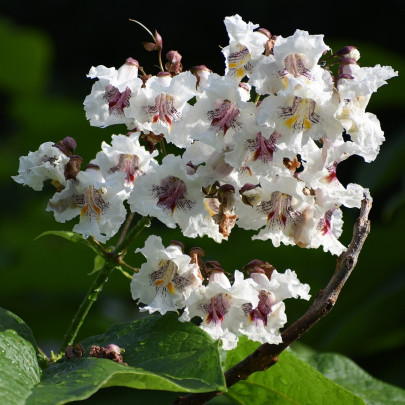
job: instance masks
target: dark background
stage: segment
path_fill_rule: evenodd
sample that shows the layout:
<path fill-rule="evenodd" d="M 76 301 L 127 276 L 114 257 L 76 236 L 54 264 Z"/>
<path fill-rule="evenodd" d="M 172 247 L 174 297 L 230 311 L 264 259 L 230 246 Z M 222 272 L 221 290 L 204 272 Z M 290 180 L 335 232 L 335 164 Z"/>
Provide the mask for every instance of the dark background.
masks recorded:
<path fill-rule="evenodd" d="M 301 341 L 320 351 L 336 351 L 348 355 L 373 375 L 387 382 L 404 386 L 405 295 L 405 211 L 405 184 L 403 157 L 405 150 L 404 98 L 405 82 L 405 62 L 402 31 L 405 8 L 403 1 L 386 1 L 373 7 L 363 2 L 303 2 L 299 3 L 256 1 L 166 3 L 125 1 L 51 2 L 25 2 L 20 0 L 0 5 L 0 180 L 1 184 L 0 253 L 0 305 L 16 313 L 30 325 L 41 347 L 48 353 L 56 350 L 71 319 L 88 288 L 93 262 L 92 251 L 59 238 L 48 236 L 35 241 L 36 236 L 48 230 L 71 230 L 74 222 L 63 224 L 55 223 L 52 214 L 44 211 L 53 191 L 49 185 L 40 193 L 12 182 L 10 176 L 17 174 L 19 156 L 26 155 L 45 141 L 57 141 L 70 134 L 79 142 L 77 152 L 87 161 L 94 157 L 102 140 L 109 141 L 111 133 L 125 133 L 125 128 L 92 128 L 86 120 L 82 104 L 93 83 L 86 76 L 91 66 L 102 65 L 119 68 L 129 56 L 138 60 L 148 73 L 158 73 L 156 54 L 145 52 L 140 42 L 151 40 L 142 28 L 128 19 L 137 19 L 152 31 L 156 28 L 163 38 L 164 53 L 174 48 L 182 54 L 184 69 L 203 63 L 221 75 L 225 69 L 220 46 L 227 46 L 228 38 L 223 22 L 224 17 L 236 14 L 282 36 L 292 35 L 297 28 L 325 36 L 325 41 L 334 51 L 346 45 L 355 45 L 361 50 L 361 66 L 390 65 L 400 73 L 372 97 L 367 110 L 377 115 L 385 132 L 386 140 L 376 161 L 370 164 L 353 157 L 339 166 L 338 175 L 342 182 L 356 182 L 370 189 L 375 203 L 371 214 L 372 230 L 355 271 L 343 291 L 334 310 L 305 336 Z M 280 272 L 289 267 L 296 271 L 301 281 L 310 283 L 313 296 L 329 280 L 337 260 L 328 253 L 283 246 L 275 250 L 270 241 L 249 243 L 249 232 L 235 231 L 228 241 L 219 245 L 207 239 L 182 241 L 189 247 L 199 245 L 205 249 L 208 259 L 220 261 L 230 272 L 255 258 L 268 259 Z M 139 314 L 130 296 L 128 280 L 115 273 L 93 308 L 79 338 L 103 332 L 110 324 L 131 320 Z M 162 234 L 164 242 L 183 238 L 177 230 L 168 231 L 156 221 L 139 242 L 141 246 L 149 233 Z M 348 245 L 357 210 L 344 210 L 345 226 L 341 241 Z M 309 304 L 286 301 L 289 322 L 298 317 Z M 128 260 L 136 266 L 141 264 L 141 256 L 132 254 Z"/>

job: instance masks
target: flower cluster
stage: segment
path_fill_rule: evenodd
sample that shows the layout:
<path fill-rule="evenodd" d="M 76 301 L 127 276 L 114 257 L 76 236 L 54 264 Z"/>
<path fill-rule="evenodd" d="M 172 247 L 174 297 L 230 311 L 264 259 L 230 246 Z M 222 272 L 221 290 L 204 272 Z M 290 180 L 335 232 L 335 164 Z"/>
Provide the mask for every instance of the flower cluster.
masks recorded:
<path fill-rule="evenodd" d="M 147 239 L 143 249 L 137 249 L 147 260 L 133 277 L 131 284 L 132 297 L 144 305 L 140 310 L 164 314 L 168 311 L 179 311 L 183 309 L 180 321 L 189 321 L 195 317 L 201 318 L 200 327 L 215 339 L 221 339 L 223 349 L 228 350 L 236 347 L 239 335 L 244 335 L 254 341 L 277 344 L 282 342 L 279 330 L 286 322 L 284 299 L 297 298 L 309 299 L 309 285 L 300 283 L 294 271 L 288 270 L 283 274 L 279 273 L 268 263 L 256 259 L 243 268 L 250 276 L 245 279 L 241 271 L 235 270 L 232 284 L 217 261 L 203 261 L 204 251 L 200 248 L 192 248 L 188 255 L 183 252 L 184 247 L 179 241 L 174 241 L 165 249 L 159 236 L 152 235 Z"/>
<path fill-rule="evenodd" d="M 366 110 L 370 95 L 398 73 L 388 66 L 363 67 L 359 66 L 360 52 L 353 46 L 347 46 L 334 53 L 324 42 L 323 35 L 313 35 L 299 29 L 290 37 L 277 36 L 235 15 L 224 19 L 230 43 L 221 49 L 225 59 L 225 71 L 222 76 L 202 65 L 184 71 L 178 51 L 167 52 L 165 66 L 161 63 L 162 39 L 158 33 L 151 34 L 154 42 L 144 43 L 145 49 L 159 52 L 160 72 L 155 75 L 147 74 L 135 59 L 129 57 L 119 69 L 102 66 L 92 67 L 87 77 L 96 80 L 84 102 L 86 116 L 92 126 L 125 125 L 127 134 L 113 135 L 111 145 L 104 142 L 96 157 L 82 169 L 83 159 L 75 154 L 76 140 L 68 137 L 57 143 L 45 142 L 38 150 L 20 158 L 19 174 L 13 177 L 17 182 L 41 191 L 45 180 L 50 180 L 57 190 L 46 207 L 60 223 L 80 216 L 73 230 L 104 243 L 116 234 L 127 216 L 127 205 L 132 213 L 156 218 L 170 228 L 179 226 L 183 235 L 191 238 L 207 236 L 218 242 L 228 238 L 235 225 L 256 232 L 252 239 L 270 240 L 275 247 L 282 244 L 322 249 L 338 256 L 346 249 L 339 240 L 342 230 L 342 207 L 359 208 L 365 190 L 358 184 L 341 184 L 337 175 L 338 164 L 354 155 L 362 156 L 366 162 L 374 161 L 384 138 L 378 119 Z M 261 341 L 278 342 L 278 329 L 285 321 L 283 298 L 300 296 L 308 299 L 306 289 L 298 282 L 294 273 L 264 275 L 254 271 L 247 280 L 236 270 L 232 286 L 222 271 L 217 269 L 206 275 L 210 282 L 204 288 L 196 264 L 176 246 L 164 248 L 159 238 L 151 237 L 140 251 L 147 259 L 131 285 L 133 297 L 146 305 L 145 310 L 164 312 L 185 308 L 180 320 L 188 320 L 195 315 L 203 318 L 202 327 L 215 337 L 221 337 L 228 348 L 233 346 L 239 332 Z M 178 152 L 167 154 L 165 143 Z"/>

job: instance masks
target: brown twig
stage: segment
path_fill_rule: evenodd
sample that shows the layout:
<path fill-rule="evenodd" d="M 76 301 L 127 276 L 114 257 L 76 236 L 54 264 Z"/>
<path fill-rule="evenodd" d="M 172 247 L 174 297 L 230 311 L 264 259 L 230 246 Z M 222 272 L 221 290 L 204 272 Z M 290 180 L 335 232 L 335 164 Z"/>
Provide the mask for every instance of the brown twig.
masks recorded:
<path fill-rule="evenodd" d="M 370 230 L 370 222 L 368 217 L 372 204 L 372 200 L 367 190 L 363 199 L 359 216 L 355 223 L 352 240 L 347 250 L 339 256 L 334 274 L 325 288 L 318 293 L 314 301 L 306 313 L 284 331 L 281 334 L 283 341 L 280 345 L 270 344 L 263 344 L 254 352 L 225 373 L 226 381 L 228 388 L 239 381 L 247 379 L 252 373 L 265 370 L 276 363 L 281 352 L 304 334 L 317 322 L 331 311 L 335 304 L 339 294 L 345 283 L 352 272 L 356 264 L 361 250 Z M 218 391 L 217 392 L 197 393 L 177 398 L 174 404 L 203 404 L 216 396 L 222 395 L 222 392 Z"/>

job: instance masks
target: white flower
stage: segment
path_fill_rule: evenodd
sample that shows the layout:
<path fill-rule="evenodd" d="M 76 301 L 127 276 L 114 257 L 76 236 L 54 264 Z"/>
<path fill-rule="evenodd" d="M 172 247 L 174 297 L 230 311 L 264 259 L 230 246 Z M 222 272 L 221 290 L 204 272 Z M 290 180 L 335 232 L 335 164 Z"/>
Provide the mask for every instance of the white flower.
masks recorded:
<path fill-rule="evenodd" d="M 279 92 L 278 95 L 269 95 L 262 101 L 258 109 L 256 118 L 258 125 L 265 125 L 273 128 L 282 135 L 279 141 L 279 146 L 297 153 L 301 153 L 301 149 L 307 142 L 309 138 L 316 140 L 320 139 L 323 135 L 328 135 L 331 139 L 341 135 L 343 129 L 341 124 L 335 117 L 338 106 L 338 100 L 333 95 L 332 91 L 320 91 L 308 85 L 296 88 L 292 91 L 287 91 Z"/>
<path fill-rule="evenodd" d="M 167 141 L 173 143 L 179 147 L 185 147 L 191 144 L 191 140 L 183 127 L 183 118 L 190 106 L 187 102 L 197 94 L 196 87 L 196 77 L 189 72 L 184 72 L 177 75 L 172 78 L 169 74 L 162 74 L 148 79 L 144 88 L 130 99 L 130 107 L 125 109 L 125 116 L 132 118 L 137 122 L 139 130 L 146 131 L 150 131 L 157 134 L 163 133 Z"/>
<path fill-rule="evenodd" d="M 144 175 L 152 166 L 158 164 L 154 157 L 158 155 L 158 151 L 154 151 L 151 155 L 144 147 L 140 145 L 139 140 L 140 132 L 133 132 L 129 136 L 123 135 L 112 135 L 112 143 L 110 145 L 103 141 L 102 146 L 102 151 L 98 152 L 96 159 L 92 160 L 91 163 L 98 165 L 103 173 L 107 176 L 118 171 L 126 173 L 124 185 L 131 188 L 138 177 Z"/>
<path fill-rule="evenodd" d="M 64 223 L 80 214 L 80 222 L 74 226 L 73 231 L 77 232 L 86 237 L 92 236 L 100 242 L 104 243 L 117 233 L 126 216 L 126 211 L 123 201 L 126 196 L 126 192 L 122 190 L 123 177 L 125 177 L 124 173 L 115 173 L 106 181 L 99 170 L 92 168 L 88 168 L 87 170 L 78 172 L 76 179 L 70 180 L 67 184 L 65 189 L 55 194 L 48 204 L 47 211 L 53 211 L 56 221 Z"/>
<path fill-rule="evenodd" d="M 234 145 L 233 149 L 225 152 L 225 161 L 239 170 L 243 167 L 243 170 L 248 170 L 249 174 L 257 176 L 258 178 L 262 176 L 270 178 L 281 173 L 288 173 L 288 170 L 283 163 L 283 159 L 287 157 L 293 159 L 296 155 L 288 150 L 280 148 L 278 144 L 282 135 L 272 128 L 266 127 L 261 127 L 252 125 L 240 134 L 238 142 Z"/>
<path fill-rule="evenodd" d="M 236 209 L 238 216 L 237 225 L 242 228 L 247 229 L 253 229 L 257 230 L 262 228 L 258 234 L 252 238 L 264 240 L 271 239 L 275 247 L 279 246 L 281 242 L 287 245 L 296 244 L 296 235 L 297 229 L 300 225 L 303 217 L 303 212 L 308 205 L 312 202 L 312 197 L 306 196 L 302 193 L 303 183 L 291 176 L 289 177 L 278 177 L 273 181 L 263 177 L 261 180 L 261 188 L 256 188 L 256 192 L 261 192 L 260 204 L 254 206 L 238 203 Z"/>
<path fill-rule="evenodd" d="M 323 147 L 319 148 L 311 139 L 308 143 L 303 154 L 305 160 L 304 165 L 304 170 L 298 175 L 299 179 L 305 182 L 307 188 L 314 190 L 317 194 L 317 204 L 324 206 L 329 202 L 329 207 L 336 205 L 344 205 L 350 208 L 360 208 L 363 197 L 364 191 L 362 187 L 356 184 L 349 184 L 345 188 L 340 182 L 337 177 L 337 170 L 338 164 L 348 158 L 353 148 L 350 142 L 344 142 L 342 138 L 331 143 L 328 138 L 324 136 L 323 141 Z"/>
<path fill-rule="evenodd" d="M 190 263 L 191 259 L 188 255 L 182 253 L 181 248 L 177 245 L 171 245 L 165 248 L 160 237 L 151 234 L 146 241 L 144 248 L 135 250 L 144 255 L 147 260 L 141 267 L 138 273 L 135 273 L 131 282 L 131 291 L 133 299 L 147 305 L 139 309 L 142 311 L 148 311 L 151 313 L 158 311 L 163 315 L 168 311 L 176 311 L 184 307 L 184 303 L 194 289 L 201 285 L 201 280 L 198 275 L 198 265 Z"/>
<path fill-rule="evenodd" d="M 69 158 L 52 142 L 42 143 L 36 152 L 31 152 L 26 156 L 20 157 L 19 163 L 18 176 L 11 176 L 17 183 L 27 185 L 36 191 L 42 190 L 44 182 L 47 180 L 53 180 L 62 186 L 66 184 L 64 173 L 65 165 L 69 162 Z"/>
<path fill-rule="evenodd" d="M 222 49 L 222 51 L 226 59 L 226 74 L 231 77 L 235 78 L 239 81 L 246 75 L 250 74 L 257 58 L 263 53 L 268 38 L 263 34 L 253 30 L 260 27 L 259 26 L 250 22 L 246 24 L 238 14 L 230 17 L 226 17 L 224 21 L 229 36 L 230 42 L 228 46 Z"/>
<path fill-rule="evenodd" d="M 316 221 L 316 226 L 310 230 L 309 241 L 307 248 L 317 248 L 322 245 L 324 253 L 328 251 L 335 255 L 340 255 L 346 248 L 338 239 L 342 233 L 343 220 L 342 219 L 342 211 L 336 206 L 334 206 L 325 211 L 325 208 L 318 206 L 314 214 L 314 218 Z"/>
<path fill-rule="evenodd" d="M 385 140 L 384 133 L 381 128 L 378 118 L 372 113 L 365 112 L 365 108 L 367 103 L 367 99 L 363 97 L 359 97 L 355 100 L 342 102 L 337 115 L 338 120 L 341 122 L 344 128 L 349 135 L 352 142 L 348 142 L 348 145 L 351 149 L 351 154 L 356 154 L 363 157 L 366 162 L 371 162 L 376 158 L 380 150 L 380 147 Z"/>
<path fill-rule="evenodd" d="M 118 124 L 124 124 L 130 129 L 134 128 L 136 124 L 133 119 L 127 118 L 124 113 L 124 109 L 130 105 L 130 97 L 137 94 L 143 82 L 137 77 L 138 73 L 138 62 L 131 58 L 128 58 L 125 64 L 121 66 L 117 71 L 115 68 L 107 68 L 104 66 L 92 67 L 87 76 L 91 78 L 98 78 L 99 80 L 93 84 L 91 92 L 84 100 L 84 108 L 86 112 L 86 116 L 92 126 L 103 127 Z"/>
<path fill-rule="evenodd" d="M 282 340 L 279 329 L 283 327 L 287 321 L 285 310 L 285 305 L 283 300 L 289 298 L 301 298 L 306 300 L 310 300 L 309 289 L 309 285 L 300 283 L 294 271 L 286 270 L 284 274 L 279 273 L 274 269 L 269 280 L 265 274 L 253 272 L 250 277 L 254 282 L 254 286 L 258 293 L 259 301 L 257 305 L 250 303 L 243 305 L 244 315 L 243 322 L 239 328 L 239 332 L 245 335 L 251 340 L 263 343 L 278 344 L 282 342 Z"/>
<path fill-rule="evenodd" d="M 398 75 L 398 72 L 394 71 L 392 67 L 376 65 L 375 67 L 359 67 L 352 73 L 353 79 L 339 79 L 337 88 L 342 99 L 349 100 L 354 100 L 359 97 L 364 97 L 368 100 L 372 93 L 377 91 L 377 89 L 388 82 L 385 81 Z"/>
<path fill-rule="evenodd" d="M 223 349 L 230 350 L 236 347 L 238 339 L 237 332 L 244 315 L 242 308 L 242 304 L 250 302 L 257 306 L 258 300 L 257 293 L 250 280 L 244 280 L 242 273 L 236 270 L 234 276 L 234 282 L 232 286 L 224 273 L 215 271 L 211 273 L 209 282 L 206 287 L 203 286 L 193 291 L 186 303 L 186 307 L 179 321 L 189 321 L 195 316 L 201 317 L 202 321 L 200 327 L 208 333 L 213 339 L 221 339 L 223 344 Z"/>
<path fill-rule="evenodd" d="M 319 66 L 318 62 L 323 53 L 330 48 L 323 41 L 323 35 L 309 35 L 307 31 L 297 30 L 294 35 L 284 38 L 278 35 L 273 48 L 273 55 L 266 56 L 262 56 L 254 69 L 249 82 L 254 86 L 259 94 L 274 94 L 289 87 L 294 87 L 298 85 L 305 85 L 311 83 L 319 86 L 332 88 L 332 83 L 330 74 Z"/>
<path fill-rule="evenodd" d="M 167 155 L 163 160 L 161 165 L 151 170 L 144 176 L 138 178 L 128 199 L 132 211 L 144 216 L 149 215 L 157 218 L 167 226 L 174 229 L 178 223 L 185 236 L 193 238 L 200 236 L 207 235 L 219 242 L 224 238 L 219 232 L 218 227 L 204 206 L 204 195 L 201 189 L 202 185 L 197 174 L 189 175 L 186 166 L 179 156 Z"/>
<path fill-rule="evenodd" d="M 244 127 L 251 125 L 254 121 L 255 105 L 245 101 L 247 92 L 231 79 L 226 76 L 222 77 L 214 73 L 211 73 L 201 95 L 187 116 L 186 128 L 193 140 L 199 140 L 207 144 L 212 146 L 219 152 L 238 141 L 238 134 L 242 131 Z"/>

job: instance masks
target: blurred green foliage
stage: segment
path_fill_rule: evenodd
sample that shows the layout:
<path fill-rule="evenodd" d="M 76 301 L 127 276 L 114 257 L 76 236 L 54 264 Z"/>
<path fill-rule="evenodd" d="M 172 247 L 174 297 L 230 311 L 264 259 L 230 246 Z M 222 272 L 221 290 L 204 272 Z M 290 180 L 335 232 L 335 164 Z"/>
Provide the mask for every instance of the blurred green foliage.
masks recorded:
<path fill-rule="evenodd" d="M 11 178 L 18 171 L 18 157 L 38 148 L 39 144 L 48 141 L 57 141 L 70 134 L 78 141 L 77 153 L 87 161 L 94 157 L 102 140 L 109 141 L 111 133 L 125 133 L 125 128 L 93 128 L 86 122 L 81 100 L 69 98 L 49 90 L 53 51 L 51 41 L 43 32 L 18 26 L 3 18 L 0 22 L 0 101 L 1 142 L 0 155 L 1 212 L 0 255 L 0 306 L 17 314 L 31 327 L 40 347 L 48 353 L 57 349 L 71 319 L 88 288 L 94 263 L 94 254 L 84 246 L 51 236 L 34 241 L 37 236 L 48 230 L 71 230 L 72 223 L 60 224 L 55 222 L 51 213 L 45 211 L 47 201 L 53 194 L 52 186 L 47 186 L 41 194 L 15 183 Z M 334 310 L 301 340 L 320 351 L 337 351 L 352 358 L 373 375 L 385 381 L 404 386 L 405 310 L 403 299 L 405 292 L 405 209 L 405 179 L 401 158 L 405 151 L 405 128 L 401 122 L 404 109 L 405 56 L 369 43 L 359 43 L 362 66 L 391 65 L 401 74 L 372 97 L 368 110 L 380 118 L 387 139 L 376 161 L 369 164 L 351 158 L 339 166 L 340 174 L 349 182 L 357 182 L 369 188 L 374 199 L 371 233 L 360 256 L 358 265 L 341 294 Z M 188 248 L 199 244 L 207 253 L 206 260 L 217 260 L 229 271 L 240 268 L 254 258 L 269 260 L 280 272 L 290 268 L 296 271 L 301 281 L 310 284 L 313 296 L 326 284 L 334 270 L 336 259 L 328 253 L 285 246 L 275 249 L 270 242 L 250 241 L 251 232 L 235 229 L 227 242 L 217 244 L 207 238 L 185 241 L 178 230 L 168 230 L 155 220 L 138 242 L 141 247 L 149 233 L 160 234 L 166 244 L 173 239 L 182 240 Z M 132 320 L 140 315 L 130 295 L 128 280 L 117 272 L 112 277 L 88 317 L 79 339 L 102 332 L 112 324 Z M 345 209 L 345 223 L 342 243 L 349 244 L 353 224 L 358 211 Z M 287 301 L 287 313 L 291 322 L 304 312 L 309 303 Z M 142 259 L 133 246 L 126 260 L 138 267 Z M 337 49 L 349 42 L 339 38 L 326 43 Z M 89 80 L 87 94 L 92 86 Z"/>

